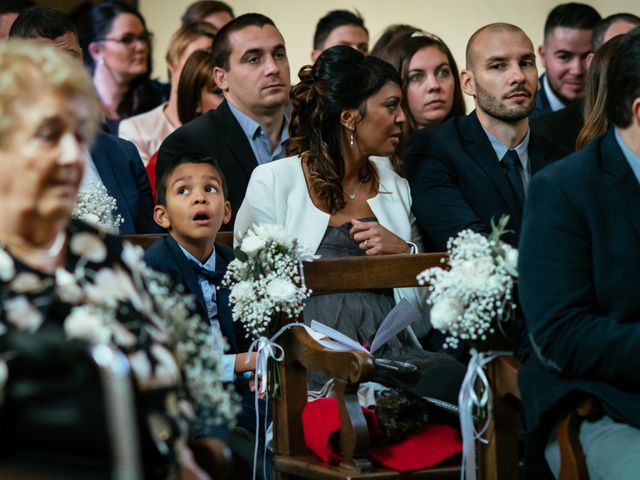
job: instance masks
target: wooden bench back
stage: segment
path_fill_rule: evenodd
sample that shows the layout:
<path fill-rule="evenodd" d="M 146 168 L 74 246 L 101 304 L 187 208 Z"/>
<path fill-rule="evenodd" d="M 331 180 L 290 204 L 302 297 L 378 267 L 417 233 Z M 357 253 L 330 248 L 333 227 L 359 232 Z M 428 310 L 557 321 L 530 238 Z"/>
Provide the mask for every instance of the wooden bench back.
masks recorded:
<path fill-rule="evenodd" d="M 156 240 L 165 236 L 165 232 L 160 234 L 144 234 L 126 235 L 120 237 L 134 245 L 140 246 L 146 251 Z M 215 243 L 221 243 L 233 247 L 233 232 L 221 231 L 216 236 Z"/>
<path fill-rule="evenodd" d="M 371 468 L 366 457 L 369 445 L 368 430 L 357 399 L 358 384 L 369 379 L 374 372 L 373 356 L 361 351 L 344 351 L 338 352 L 327 349 L 315 343 L 303 329 L 291 329 L 281 337 L 281 343 L 286 353 L 285 360 L 281 365 L 282 397 L 274 402 L 274 450 L 277 455 L 276 465 L 291 469 L 296 462 L 288 462 L 287 457 L 305 455 L 309 453 L 305 445 L 300 414 L 307 402 L 307 371 L 322 371 L 328 373 L 335 380 L 342 427 L 340 445 L 345 458 L 345 466 L 356 469 Z M 392 255 L 369 257 L 350 257 L 321 259 L 304 264 L 305 284 L 315 292 L 349 291 L 419 286 L 416 275 L 428 267 L 445 266 L 446 254 L 437 254 Z"/>

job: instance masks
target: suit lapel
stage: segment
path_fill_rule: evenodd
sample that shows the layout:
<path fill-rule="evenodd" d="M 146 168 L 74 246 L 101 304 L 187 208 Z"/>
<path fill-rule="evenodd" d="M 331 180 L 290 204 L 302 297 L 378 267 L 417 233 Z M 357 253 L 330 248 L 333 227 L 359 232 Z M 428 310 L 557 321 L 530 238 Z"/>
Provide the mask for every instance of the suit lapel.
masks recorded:
<path fill-rule="evenodd" d="M 113 168 L 109 158 L 107 144 L 101 140 L 103 133 L 99 133 L 94 146 L 91 151 L 91 157 L 102 181 L 108 192 L 116 201 L 118 213 L 122 216 L 124 222 L 120 228 L 121 234 L 134 232 L 134 223 L 132 215 L 129 210 L 124 191 Z M 127 226 L 130 226 L 131 232 L 128 231 Z"/>
<path fill-rule="evenodd" d="M 201 313 L 208 324 L 208 312 L 200 286 L 196 275 L 191 267 L 188 260 L 174 239 L 168 234 L 164 239 L 182 279 L 188 293 L 194 295 L 197 300 Z"/>
<path fill-rule="evenodd" d="M 243 168 L 249 178 L 254 169 L 258 164 L 253 151 L 245 134 L 231 110 L 226 100 L 216 109 L 218 114 L 222 131 L 222 140 L 236 160 Z"/>
<path fill-rule="evenodd" d="M 528 153 L 531 170 L 531 177 L 544 167 L 550 164 L 551 160 L 549 156 L 550 152 L 543 147 L 541 138 L 532 132 L 531 131 L 529 143 Z"/>
<path fill-rule="evenodd" d="M 216 290 L 218 315 L 221 329 L 223 334 L 228 341 L 231 353 L 237 353 L 237 345 L 235 339 L 235 332 L 231 308 L 229 302 L 229 298 L 230 290 L 222 286 Z M 218 248 L 216 248 L 216 271 L 225 273 L 227 268 L 227 263 L 220 254 Z"/>
<path fill-rule="evenodd" d="M 600 154 L 603 161 L 604 169 L 611 175 L 612 179 L 610 184 L 616 196 L 621 203 L 624 210 L 630 218 L 638 234 L 640 235 L 640 185 L 617 142 L 613 131 L 610 131 L 603 139 L 600 148 Z"/>
<path fill-rule="evenodd" d="M 470 157 L 477 163 L 491 180 L 494 185 L 507 204 L 512 214 L 512 218 L 519 223 L 521 216 L 521 212 L 518 207 L 518 203 L 513 193 L 495 152 L 474 111 L 460 122 L 463 137 L 466 143 L 465 148 Z"/>

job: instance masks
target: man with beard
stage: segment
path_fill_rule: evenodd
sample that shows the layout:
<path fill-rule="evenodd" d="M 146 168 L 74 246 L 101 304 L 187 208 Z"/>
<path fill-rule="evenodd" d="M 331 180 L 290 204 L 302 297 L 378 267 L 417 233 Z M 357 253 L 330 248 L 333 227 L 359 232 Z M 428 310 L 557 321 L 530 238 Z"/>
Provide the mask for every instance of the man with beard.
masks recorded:
<path fill-rule="evenodd" d="M 503 214 L 509 216 L 508 233 L 503 240 L 517 247 L 524 199 L 531 176 L 545 166 L 568 152 L 529 131 L 528 116 L 534 108 L 538 83 L 534 49 L 531 41 L 519 27 L 503 23 L 494 23 L 481 28 L 471 36 L 466 48 L 466 68 L 460 73 L 463 91 L 474 98 L 476 110 L 464 117 L 455 117 L 437 127 L 424 129 L 413 135 L 405 149 L 404 172 L 411 186 L 414 213 L 424 237 L 426 251 L 445 251 L 448 239 L 467 228 L 485 234 L 490 233 L 492 222 L 497 222 Z"/>

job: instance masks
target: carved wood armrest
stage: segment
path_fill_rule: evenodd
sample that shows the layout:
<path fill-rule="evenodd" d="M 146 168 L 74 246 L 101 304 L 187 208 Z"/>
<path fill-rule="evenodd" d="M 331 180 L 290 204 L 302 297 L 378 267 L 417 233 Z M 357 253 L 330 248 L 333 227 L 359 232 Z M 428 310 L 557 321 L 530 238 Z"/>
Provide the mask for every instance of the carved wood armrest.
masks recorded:
<path fill-rule="evenodd" d="M 304 328 L 294 328 L 289 331 L 289 336 L 282 341 L 286 343 L 286 350 L 285 362 L 299 362 L 308 371 L 325 372 L 333 378 L 342 379 L 350 383 L 358 383 L 369 380 L 372 376 L 375 367 L 373 356 L 368 353 L 357 350 L 333 350 L 323 346 L 313 339 Z"/>
<path fill-rule="evenodd" d="M 294 455 L 303 453 L 305 449 L 299 445 L 304 444 L 300 416 L 306 402 L 306 371 L 318 371 L 328 373 L 335 381 L 335 388 L 341 422 L 340 445 L 344 459 L 341 465 L 346 468 L 360 471 L 373 468 L 366 456 L 369 448 L 369 433 L 365 418 L 360 407 L 357 394 L 359 383 L 372 377 L 374 369 L 374 359 L 369 353 L 355 350 L 333 350 L 320 345 L 302 328 L 292 328 L 280 337 L 280 343 L 285 352 L 285 358 L 280 366 L 283 397 L 274 403 L 274 447 L 277 454 Z"/>

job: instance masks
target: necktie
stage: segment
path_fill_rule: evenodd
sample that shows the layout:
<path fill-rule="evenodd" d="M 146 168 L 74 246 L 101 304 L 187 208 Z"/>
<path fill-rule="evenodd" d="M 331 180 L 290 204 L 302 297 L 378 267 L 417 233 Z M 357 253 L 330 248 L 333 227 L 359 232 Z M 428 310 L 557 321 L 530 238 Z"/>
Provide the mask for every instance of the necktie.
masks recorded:
<path fill-rule="evenodd" d="M 502 160 L 506 175 L 515 196 L 519 204 L 519 208 L 522 208 L 524 201 L 524 189 L 521 176 L 520 175 L 520 159 L 516 151 L 511 148 L 505 155 Z"/>
<path fill-rule="evenodd" d="M 217 271 L 213 271 L 205 268 L 199 265 L 195 261 L 190 261 L 191 266 L 194 272 L 197 276 L 201 276 L 207 279 L 211 283 L 215 285 L 219 285 L 224 275 L 223 273 Z"/>

